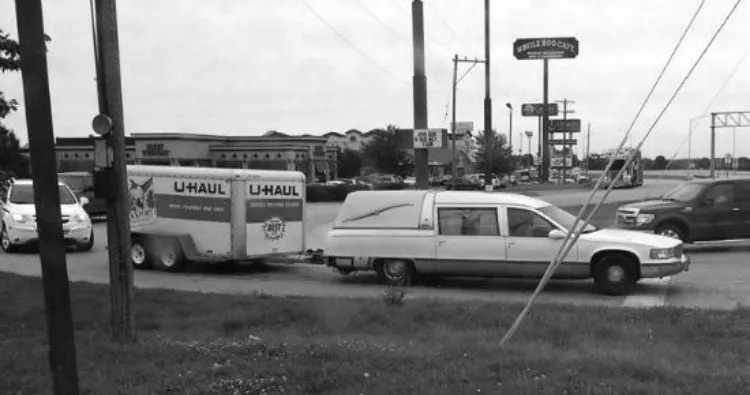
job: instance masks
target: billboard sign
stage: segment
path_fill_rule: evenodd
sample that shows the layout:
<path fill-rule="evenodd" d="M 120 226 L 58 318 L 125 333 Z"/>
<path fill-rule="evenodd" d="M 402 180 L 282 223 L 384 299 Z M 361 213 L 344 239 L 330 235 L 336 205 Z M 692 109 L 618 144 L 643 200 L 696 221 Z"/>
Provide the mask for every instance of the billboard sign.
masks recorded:
<path fill-rule="evenodd" d="M 548 144 L 557 145 L 570 145 L 568 146 L 577 145 L 577 143 L 578 143 L 576 139 L 569 139 L 565 140 L 561 139 L 550 139 Z"/>
<path fill-rule="evenodd" d="M 581 130 L 581 123 L 580 119 L 569 119 L 563 120 L 561 119 L 549 120 L 549 125 L 548 132 L 553 133 L 557 132 L 574 133 L 579 133 Z"/>
<path fill-rule="evenodd" d="M 443 144 L 442 133 L 442 129 L 415 129 L 413 137 L 414 147 L 415 149 L 436 148 L 442 148 Z"/>
<path fill-rule="evenodd" d="M 559 38 L 534 38 L 518 39 L 514 42 L 513 51 L 515 57 L 520 60 L 531 59 L 550 59 L 573 58 L 577 57 L 579 50 L 579 44 L 577 39 L 573 37 L 561 37 Z"/>
<path fill-rule="evenodd" d="M 522 116 L 543 116 L 544 108 L 544 103 L 526 103 L 522 105 Z M 549 116 L 558 116 L 558 107 L 557 103 L 547 103 L 547 112 Z"/>

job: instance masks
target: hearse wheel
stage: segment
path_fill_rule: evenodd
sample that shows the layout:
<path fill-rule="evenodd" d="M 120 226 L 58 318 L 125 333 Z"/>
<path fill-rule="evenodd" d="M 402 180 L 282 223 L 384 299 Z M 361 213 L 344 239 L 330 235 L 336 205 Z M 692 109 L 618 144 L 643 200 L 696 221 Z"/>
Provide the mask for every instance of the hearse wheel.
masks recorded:
<path fill-rule="evenodd" d="M 139 237 L 133 237 L 131 247 L 130 255 L 131 259 L 131 263 L 134 268 L 140 270 L 146 270 L 152 268 L 152 264 L 146 245 L 145 240 Z"/>
<path fill-rule="evenodd" d="M 636 268 L 637 263 L 630 257 L 620 254 L 611 254 L 603 257 L 594 265 L 593 275 L 596 286 L 602 294 L 616 296 L 628 294 L 632 289 L 638 280 Z"/>
<path fill-rule="evenodd" d="M 684 241 L 685 239 L 685 234 L 681 227 L 677 225 L 673 224 L 666 224 L 659 227 L 656 232 L 657 234 L 665 236 L 670 237 Z"/>
<path fill-rule="evenodd" d="M 154 258 L 156 266 L 163 271 L 172 272 L 182 272 L 185 268 L 185 256 L 179 243 L 176 239 L 168 238 L 162 238 L 154 242 Z"/>
<path fill-rule="evenodd" d="M 412 263 L 405 260 L 393 259 L 391 260 L 386 260 L 382 263 L 382 267 L 379 272 L 380 272 L 385 280 L 389 285 L 400 286 L 410 286 L 414 278 L 415 272 Z"/>

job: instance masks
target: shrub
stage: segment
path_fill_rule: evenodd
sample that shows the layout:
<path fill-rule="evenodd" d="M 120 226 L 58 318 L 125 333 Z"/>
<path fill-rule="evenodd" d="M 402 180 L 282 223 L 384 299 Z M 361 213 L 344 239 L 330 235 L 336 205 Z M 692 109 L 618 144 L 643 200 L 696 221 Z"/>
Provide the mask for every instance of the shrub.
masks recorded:
<path fill-rule="evenodd" d="M 370 188 L 365 185 L 332 185 L 310 184 L 307 187 L 307 202 L 339 202 L 344 201 L 347 195 L 354 191 L 363 190 L 367 190 Z"/>

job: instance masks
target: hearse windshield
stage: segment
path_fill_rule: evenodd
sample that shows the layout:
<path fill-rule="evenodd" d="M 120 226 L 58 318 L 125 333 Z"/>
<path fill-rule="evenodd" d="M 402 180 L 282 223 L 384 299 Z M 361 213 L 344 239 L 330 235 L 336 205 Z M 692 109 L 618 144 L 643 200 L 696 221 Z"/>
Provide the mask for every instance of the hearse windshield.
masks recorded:
<path fill-rule="evenodd" d="M 693 200 L 705 189 L 706 185 L 697 183 L 684 183 L 679 186 L 661 197 L 662 200 L 666 200 L 682 202 L 689 202 Z"/>

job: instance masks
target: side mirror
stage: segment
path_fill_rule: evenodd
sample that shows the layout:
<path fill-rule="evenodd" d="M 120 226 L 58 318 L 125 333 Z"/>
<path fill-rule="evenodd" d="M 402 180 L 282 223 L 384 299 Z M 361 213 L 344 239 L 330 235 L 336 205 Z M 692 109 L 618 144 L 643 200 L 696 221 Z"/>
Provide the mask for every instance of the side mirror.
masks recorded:
<path fill-rule="evenodd" d="M 548 237 L 551 239 L 557 240 L 562 239 L 565 237 L 565 233 L 562 231 L 558 229 L 554 229 L 549 232 Z"/>
<path fill-rule="evenodd" d="M 79 200 L 81 206 L 85 206 L 89 204 L 89 201 L 87 197 L 81 197 Z"/>

